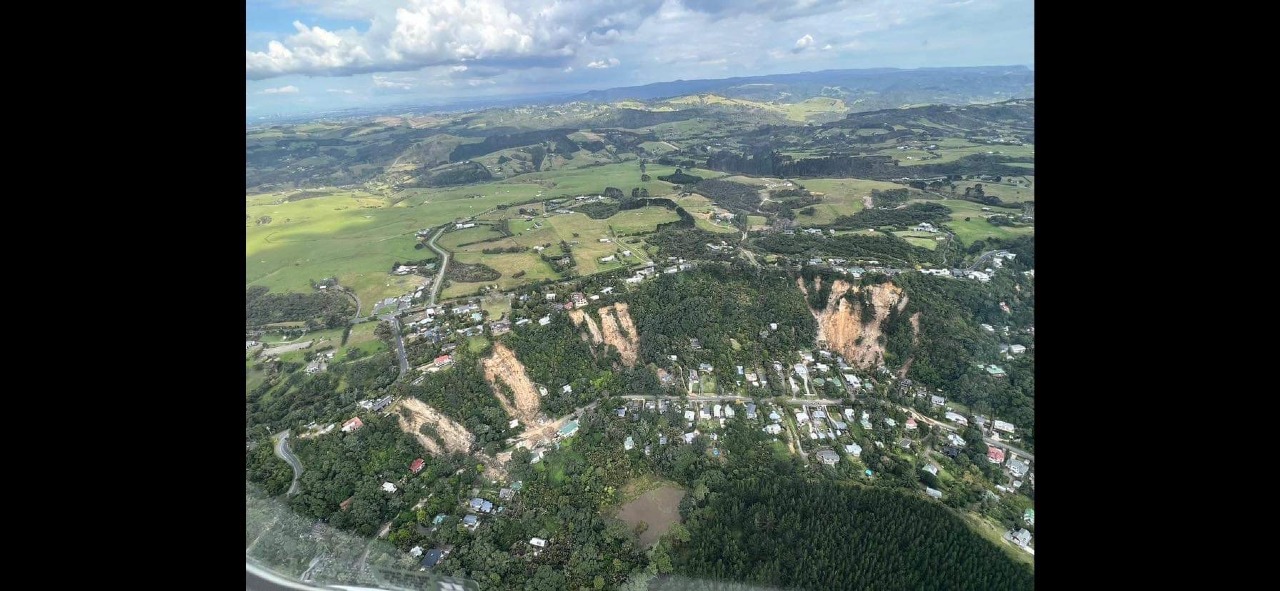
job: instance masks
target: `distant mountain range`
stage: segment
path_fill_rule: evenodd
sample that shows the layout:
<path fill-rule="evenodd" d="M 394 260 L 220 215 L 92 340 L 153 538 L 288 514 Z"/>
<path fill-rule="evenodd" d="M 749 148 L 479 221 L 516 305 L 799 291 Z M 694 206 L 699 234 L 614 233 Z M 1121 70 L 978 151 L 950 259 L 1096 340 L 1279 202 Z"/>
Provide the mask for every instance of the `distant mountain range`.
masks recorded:
<path fill-rule="evenodd" d="M 756 101 L 798 102 L 815 97 L 840 98 L 855 111 L 862 111 L 918 104 L 962 104 L 1034 97 L 1034 71 L 1027 67 L 1019 65 L 943 68 L 897 69 L 889 68 L 836 70 L 717 79 L 681 80 L 629 87 L 592 91 L 564 99 L 594 102 L 613 102 L 623 100 L 650 100 L 704 93 Z"/>

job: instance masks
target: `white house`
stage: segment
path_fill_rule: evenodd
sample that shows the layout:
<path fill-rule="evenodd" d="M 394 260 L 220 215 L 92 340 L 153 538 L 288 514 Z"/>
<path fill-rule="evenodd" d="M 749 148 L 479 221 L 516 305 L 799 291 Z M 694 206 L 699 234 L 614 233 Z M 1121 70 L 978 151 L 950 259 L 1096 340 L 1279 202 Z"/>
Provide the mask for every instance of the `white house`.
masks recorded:
<path fill-rule="evenodd" d="M 392 493 L 396 492 L 397 490 L 396 486 L 390 482 L 385 482 L 382 484 L 382 488 L 385 492 Z"/>
<path fill-rule="evenodd" d="M 776 435 L 781 433 L 782 429 L 779 424 L 771 424 L 764 427 L 763 431 L 770 434 Z"/>
<path fill-rule="evenodd" d="M 845 445 L 845 451 L 850 455 L 855 458 L 859 458 L 862 450 L 861 446 L 855 443 Z"/>
<path fill-rule="evenodd" d="M 534 537 L 529 540 L 529 544 L 536 547 L 541 548 L 545 548 L 548 544 L 547 540 L 538 537 Z"/>
<path fill-rule="evenodd" d="M 599 259 L 601 263 L 606 263 L 615 261 L 616 259 L 615 255 L 608 255 L 610 256 L 603 257 Z"/>
<path fill-rule="evenodd" d="M 998 420 L 993 421 L 993 426 L 995 430 L 1013 434 L 1015 431 L 1014 425 L 1010 423 L 1004 421 Z"/>
<path fill-rule="evenodd" d="M 958 424 L 967 426 L 968 420 L 964 416 L 952 411 L 947 411 L 944 416 L 948 420 L 954 422 Z"/>
<path fill-rule="evenodd" d="M 1014 355 L 1021 354 L 1025 353 L 1026 349 L 1025 345 L 1014 344 L 1009 346 L 1009 353 Z"/>

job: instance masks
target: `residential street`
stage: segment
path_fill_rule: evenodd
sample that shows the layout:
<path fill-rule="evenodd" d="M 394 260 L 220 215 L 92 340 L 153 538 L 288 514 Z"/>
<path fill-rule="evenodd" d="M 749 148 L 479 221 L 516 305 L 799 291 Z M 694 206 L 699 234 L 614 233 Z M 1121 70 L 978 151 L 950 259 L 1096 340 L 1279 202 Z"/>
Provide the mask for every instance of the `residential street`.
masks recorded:
<path fill-rule="evenodd" d="M 393 314 L 380 317 L 391 324 L 396 340 L 396 345 L 400 369 L 397 381 L 404 378 L 409 369 L 406 352 L 404 346 L 402 337 L 400 333 L 400 325 L 397 317 Z"/>
<path fill-rule="evenodd" d="M 439 271 L 432 287 L 431 295 L 428 306 L 435 306 L 442 285 L 447 267 L 449 263 L 450 254 L 446 251 L 436 246 L 435 242 L 440 235 L 444 232 L 446 226 L 442 226 L 430 239 L 427 244 L 429 248 L 435 252 L 440 259 Z"/>
<path fill-rule="evenodd" d="M 280 433 L 275 436 L 276 442 L 274 449 L 276 455 L 290 464 L 294 473 L 292 484 L 286 494 L 291 495 L 299 492 L 299 485 L 298 481 L 303 469 L 301 463 L 292 453 L 288 446 L 288 441 L 289 431 L 287 430 Z"/>

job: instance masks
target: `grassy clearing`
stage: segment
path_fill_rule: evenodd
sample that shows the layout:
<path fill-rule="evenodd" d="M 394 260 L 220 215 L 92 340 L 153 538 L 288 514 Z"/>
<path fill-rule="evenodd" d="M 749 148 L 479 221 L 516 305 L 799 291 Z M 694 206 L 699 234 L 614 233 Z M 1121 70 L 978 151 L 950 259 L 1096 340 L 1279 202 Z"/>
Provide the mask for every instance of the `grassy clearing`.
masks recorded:
<path fill-rule="evenodd" d="M 670 222 L 679 221 L 679 216 L 673 211 L 663 207 L 645 207 L 634 210 L 624 210 L 605 220 L 616 235 L 628 235 L 651 232 L 655 230 L 658 224 Z"/>
<path fill-rule="evenodd" d="M 940 243 L 936 238 L 940 236 L 940 234 L 924 232 L 910 231 L 901 231 L 897 232 L 891 232 L 895 235 L 903 238 L 912 245 L 919 246 L 931 250 L 935 250 Z"/>
<path fill-rule="evenodd" d="M 998 197 L 1004 202 L 1009 203 L 1013 202 L 1034 201 L 1034 188 L 1026 185 L 1020 186 L 1004 183 L 997 183 L 981 182 L 985 194 Z M 979 181 L 962 181 L 957 184 L 957 193 L 962 194 L 965 187 L 971 187 Z"/>
<path fill-rule="evenodd" d="M 450 251 L 455 251 L 462 244 L 472 243 L 500 238 L 502 235 L 490 225 L 479 225 L 475 227 L 462 230 L 449 231 L 442 235 L 436 242 L 436 244 Z"/>
<path fill-rule="evenodd" d="M 1002 536 L 1003 530 L 988 519 L 969 512 L 961 512 L 962 516 L 970 528 L 999 547 L 1016 560 L 1030 565 L 1034 571 L 1035 564 L 1034 556 L 1003 540 Z"/>
<path fill-rule="evenodd" d="M 872 189 L 885 190 L 901 188 L 898 184 L 878 181 L 848 178 L 850 179 L 808 179 L 800 181 L 803 186 L 812 192 L 822 193 L 822 201 L 815 206 L 815 216 L 797 216 L 797 223 L 828 224 L 843 215 L 851 215 L 865 208 L 864 198 L 869 196 Z"/>
<path fill-rule="evenodd" d="M 801 102 L 782 105 L 783 111 L 789 119 L 802 122 L 816 116 L 839 114 L 845 113 L 848 109 L 843 100 L 829 97 L 814 97 Z"/>
<path fill-rule="evenodd" d="M 738 228 L 726 223 L 712 221 L 711 217 L 715 213 L 728 211 L 717 206 L 706 197 L 699 194 L 692 194 L 687 196 L 675 198 L 675 202 L 691 214 L 695 219 L 695 225 L 699 228 L 712 232 L 729 234 L 738 232 Z"/>
<path fill-rule="evenodd" d="M 469 338 L 468 345 L 470 352 L 474 353 L 478 353 L 484 350 L 484 348 L 488 346 L 489 342 L 488 338 L 481 336 L 474 336 Z"/>
<path fill-rule="evenodd" d="M 518 183 L 487 183 L 448 189 L 411 189 L 393 196 L 390 200 L 358 191 L 331 191 L 329 195 L 291 202 L 275 203 L 283 198 L 283 193 L 257 194 L 246 197 L 246 285 L 265 285 L 275 292 L 309 291 L 309 280 L 335 276 L 345 285 L 354 289 L 363 302 L 370 303 L 386 297 L 402 295 L 411 280 L 403 277 L 387 279 L 393 261 L 418 260 L 431 257 L 430 251 L 414 249 L 417 230 L 476 215 L 501 204 L 532 198 L 543 188 L 538 185 Z M 270 223 L 259 225 L 258 219 L 270 217 Z"/>
<path fill-rule="evenodd" d="M 749 230 L 753 230 L 766 228 L 768 224 L 768 220 L 765 216 L 751 215 L 748 216 Z"/>
<path fill-rule="evenodd" d="M 965 147 L 945 148 L 941 144 L 938 150 L 933 150 L 941 157 L 937 159 L 921 160 L 929 156 L 926 150 L 893 150 L 894 155 L 900 162 L 900 166 L 909 166 L 921 164 L 934 164 L 951 162 L 972 154 L 986 154 L 990 152 L 1001 155 L 1015 157 L 1026 157 L 1033 156 L 1034 146 L 1026 145 L 1022 146 L 1010 145 L 996 146 L 980 145 Z M 909 155 L 914 160 L 906 160 Z"/>
<path fill-rule="evenodd" d="M 1020 215 L 1020 210 L 1011 208 L 991 207 L 991 211 L 987 212 L 982 211 L 983 205 L 969 201 L 957 200 L 942 200 L 938 202 L 954 210 L 951 215 L 952 221 L 947 224 L 962 244 L 970 244 L 974 241 L 992 237 L 1004 239 L 1011 239 L 1020 236 L 1034 234 L 1034 226 L 1017 227 L 993 226 L 983 216 L 994 214 Z M 964 221 L 967 216 L 970 221 Z"/>
<path fill-rule="evenodd" d="M 458 297 L 474 293 L 484 286 L 496 285 L 504 291 L 526 283 L 559 277 L 543 259 L 533 251 L 486 255 L 480 252 L 481 245 L 474 245 L 455 253 L 456 260 L 463 263 L 472 264 L 482 263 L 497 270 L 501 275 L 498 279 L 491 281 L 468 283 L 454 281 L 447 287 L 442 290 L 440 297 L 446 299 Z M 510 243 L 509 239 L 493 243 L 487 243 L 482 247 L 494 247 Z M 525 275 L 518 278 L 512 276 L 521 271 L 525 271 Z"/>
<path fill-rule="evenodd" d="M 490 320 L 496 320 L 505 314 L 509 314 L 511 309 L 511 298 L 503 297 L 493 298 L 487 297 L 482 300 L 481 307 L 486 313 Z"/>

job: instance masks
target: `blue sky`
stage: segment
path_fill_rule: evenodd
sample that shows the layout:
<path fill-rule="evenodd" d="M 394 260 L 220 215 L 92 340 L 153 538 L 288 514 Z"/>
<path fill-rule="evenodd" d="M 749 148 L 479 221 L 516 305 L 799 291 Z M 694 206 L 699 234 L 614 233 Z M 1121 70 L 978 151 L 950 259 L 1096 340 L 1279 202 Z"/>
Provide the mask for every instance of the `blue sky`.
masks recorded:
<path fill-rule="evenodd" d="M 426 104 L 466 98 L 599 89 L 681 79 L 714 78 L 846 68 L 1034 65 L 1034 0 L 247 0 L 246 13 L 246 117 L 420 102 Z"/>

